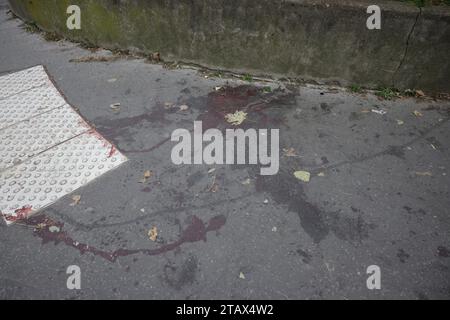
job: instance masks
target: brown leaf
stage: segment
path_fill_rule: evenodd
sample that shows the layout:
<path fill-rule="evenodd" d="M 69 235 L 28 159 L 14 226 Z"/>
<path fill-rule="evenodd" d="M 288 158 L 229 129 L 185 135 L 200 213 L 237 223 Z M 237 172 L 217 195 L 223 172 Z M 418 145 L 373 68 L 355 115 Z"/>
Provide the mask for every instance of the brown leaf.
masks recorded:
<path fill-rule="evenodd" d="M 81 200 L 81 196 L 79 195 L 76 195 L 72 196 L 72 198 L 73 202 L 69 205 L 71 206 L 75 206 L 79 204 Z"/>
<path fill-rule="evenodd" d="M 219 186 L 216 182 L 217 180 L 215 175 L 214 175 L 212 184 L 210 188 L 209 187 L 208 191 L 214 193 L 218 192 L 219 188 Z"/>
<path fill-rule="evenodd" d="M 153 176 L 153 172 L 149 170 L 145 171 L 144 174 L 143 179 L 140 180 L 140 183 L 146 183 L 148 179 L 149 179 Z"/>
<path fill-rule="evenodd" d="M 284 156 L 289 157 L 298 157 L 298 156 L 294 148 L 285 148 L 283 149 L 284 155 Z"/>
<path fill-rule="evenodd" d="M 211 189 L 211 192 L 214 193 L 218 192 L 219 188 L 220 187 L 216 184 L 214 184 Z"/>
<path fill-rule="evenodd" d="M 151 60 L 156 62 L 160 62 L 161 60 L 161 54 L 159 52 L 155 52 L 151 54 L 150 57 Z"/>

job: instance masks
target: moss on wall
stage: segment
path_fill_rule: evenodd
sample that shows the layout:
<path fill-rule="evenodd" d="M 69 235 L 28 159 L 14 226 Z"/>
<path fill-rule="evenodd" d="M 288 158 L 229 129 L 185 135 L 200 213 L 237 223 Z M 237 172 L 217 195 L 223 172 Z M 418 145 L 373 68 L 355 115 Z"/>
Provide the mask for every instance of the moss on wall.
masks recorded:
<path fill-rule="evenodd" d="M 293 0 L 287 1 L 265 0 L 47 0 L 10 0 L 13 10 L 23 18 L 34 22 L 42 29 L 58 33 L 68 38 L 112 49 L 133 49 L 149 53 L 157 51 L 167 60 L 180 60 L 246 72 L 264 73 L 329 81 L 338 81 L 343 84 L 354 83 L 369 86 L 395 86 L 399 88 L 419 87 L 436 91 L 450 91 L 450 65 L 445 52 L 450 52 L 450 14 L 447 7 L 436 13 L 423 14 L 417 7 L 390 1 L 383 7 L 383 22 L 381 30 L 369 30 L 365 27 L 367 16 L 367 1 L 349 1 L 332 3 L 319 0 Z M 71 4 L 79 5 L 82 12 L 82 30 L 71 31 L 66 28 L 66 9 Z M 433 50 L 439 44 L 440 50 Z M 405 50 L 407 41 L 410 48 Z"/>

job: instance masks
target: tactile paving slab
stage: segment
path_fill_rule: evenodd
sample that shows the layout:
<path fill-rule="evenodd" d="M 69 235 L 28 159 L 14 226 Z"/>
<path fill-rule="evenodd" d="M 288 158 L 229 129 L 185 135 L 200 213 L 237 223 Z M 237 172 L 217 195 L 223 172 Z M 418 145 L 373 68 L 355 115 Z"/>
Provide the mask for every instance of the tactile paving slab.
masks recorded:
<path fill-rule="evenodd" d="M 24 120 L 40 114 L 46 111 L 65 105 L 65 101 L 54 86 L 50 85 L 47 86 L 31 89 L 20 94 L 14 95 L 4 99 L 0 99 L 0 130 Z"/>
<path fill-rule="evenodd" d="M 10 223 L 28 216 L 32 212 L 40 209 L 54 202 L 60 198 L 87 184 L 104 173 L 115 168 L 126 160 L 124 156 L 117 152 L 113 146 L 92 130 L 79 136 L 59 145 L 0 174 L 0 209 L 6 221 Z"/>
<path fill-rule="evenodd" d="M 107 141 L 92 128 L 84 120 L 66 101 L 53 84 L 42 65 L 9 75 L 0 77 L 0 214 L 8 225 L 21 220 L 46 207 L 128 160 L 112 144 Z"/>
<path fill-rule="evenodd" d="M 0 77 L 0 100 L 34 88 L 41 87 L 47 85 L 51 86 L 51 81 L 48 76 L 43 66 L 37 66 L 25 70 L 10 74 Z"/>
<path fill-rule="evenodd" d="M 0 131 L 0 172 L 6 169 L 22 162 L 33 156 L 38 154 L 56 145 L 64 142 L 76 136 L 88 131 L 89 127 L 70 106 L 66 105 L 65 106 L 43 113 L 4 129 Z"/>

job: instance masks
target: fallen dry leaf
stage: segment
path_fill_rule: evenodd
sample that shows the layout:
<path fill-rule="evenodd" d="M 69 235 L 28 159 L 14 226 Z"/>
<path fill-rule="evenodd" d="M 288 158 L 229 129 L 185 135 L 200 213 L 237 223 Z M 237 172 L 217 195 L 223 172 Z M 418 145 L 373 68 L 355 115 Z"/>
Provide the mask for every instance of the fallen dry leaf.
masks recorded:
<path fill-rule="evenodd" d="M 181 105 L 180 107 L 179 105 L 179 110 L 181 111 L 185 111 L 189 109 L 189 106 L 185 105 Z"/>
<path fill-rule="evenodd" d="M 424 92 L 421 90 L 416 90 L 416 95 L 417 97 L 421 97 L 425 96 Z"/>
<path fill-rule="evenodd" d="M 157 240 L 158 235 L 158 231 L 156 227 L 153 227 L 149 230 L 148 235 L 149 239 L 154 242 Z"/>
<path fill-rule="evenodd" d="M 164 108 L 166 109 L 170 109 L 175 105 L 173 103 L 167 102 L 165 103 L 164 104 Z"/>
<path fill-rule="evenodd" d="M 428 171 L 424 171 L 426 172 L 416 172 L 414 173 L 418 176 L 432 176 L 432 173 Z"/>
<path fill-rule="evenodd" d="M 304 182 L 309 182 L 311 177 L 311 174 L 309 172 L 305 171 L 296 171 L 295 173 L 294 171 L 294 176 L 298 179 Z"/>
<path fill-rule="evenodd" d="M 219 187 L 217 183 L 216 182 L 216 176 L 214 175 L 212 184 L 210 188 L 208 190 L 209 192 L 216 193 L 219 189 Z"/>
<path fill-rule="evenodd" d="M 247 116 L 248 114 L 242 111 L 237 111 L 233 114 L 227 114 L 225 117 L 228 123 L 233 124 L 231 125 L 237 126 L 243 123 L 247 118 Z"/>
<path fill-rule="evenodd" d="M 149 179 L 153 176 L 153 172 L 149 170 L 145 171 L 144 174 L 143 179 L 140 180 L 140 183 L 146 183 L 148 179 Z"/>
<path fill-rule="evenodd" d="M 112 110 L 116 112 L 120 110 L 121 104 L 119 103 L 113 103 L 115 104 L 111 104 L 110 107 Z"/>
<path fill-rule="evenodd" d="M 214 193 L 218 192 L 219 188 L 220 187 L 216 184 L 214 184 L 211 188 L 210 192 L 211 191 L 213 193 Z"/>
<path fill-rule="evenodd" d="M 386 111 L 382 109 L 378 110 L 379 109 L 372 109 L 371 112 L 381 115 L 383 115 L 387 114 L 387 111 Z"/>
<path fill-rule="evenodd" d="M 417 117 L 421 117 L 424 115 L 422 113 L 416 110 L 412 113 Z"/>
<path fill-rule="evenodd" d="M 76 195 L 72 196 L 72 198 L 73 202 L 69 205 L 71 206 L 75 206 L 78 205 L 81 200 L 81 196 L 79 195 Z"/>
<path fill-rule="evenodd" d="M 298 157 L 298 156 L 294 148 L 284 148 L 283 150 L 284 156 L 289 157 Z"/>
<path fill-rule="evenodd" d="M 158 52 L 154 52 L 156 53 L 152 53 L 149 58 L 153 61 L 158 62 L 162 61 L 161 60 L 161 54 Z"/>
<path fill-rule="evenodd" d="M 39 229 L 43 229 L 47 227 L 48 226 L 44 223 L 40 223 L 36 225 L 36 228 Z"/>

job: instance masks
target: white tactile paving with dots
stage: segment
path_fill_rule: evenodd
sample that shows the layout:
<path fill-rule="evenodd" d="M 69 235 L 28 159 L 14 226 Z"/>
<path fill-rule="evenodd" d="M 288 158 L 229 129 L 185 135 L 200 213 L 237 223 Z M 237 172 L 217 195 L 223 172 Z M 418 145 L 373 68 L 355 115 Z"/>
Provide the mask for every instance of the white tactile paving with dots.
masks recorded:
<path fill-rule="evenodd" d="M 19 122 L 37 115 L 49 110 L 65 105 L 66 103 L 55 87 L 52 85 L 45 85 L 40 87 L 31 89 L 4 99 L 0 98 L 0 129 L 13 125 Z"/>
<path fill-rule="evenodd" d="M 35 88 L 41 87 L 46 85 L 50 86 L 51 82 L 43 66 L 37 66 L 31 68 L 14 73 L 10 74 L 0 77 L 0 99 L 4 99 L 28 90 Z"/>
<path fill-rule="evenodd" d="M 103 138 L 83 120 L 81 116 L 70 107 L 55 87 L 42 66 L 38 66 L 23 71 L 0 77 L 0 213 L 7 225 L 23 219 L 48 206 L 105 173 L 115 168 L 127 160 L 114 146 Z"/>
<path fill-rule="evenodd" d="M 67 105 L 57 108 L 20 122 L 12 126 L 0 130 L 0 171 L 4 170 L 22 162 L 29 158 L 47 150 L 58 144 L 62 143 L 86 131 L 88 127 L 76 112 L 70 106 Z"/>

